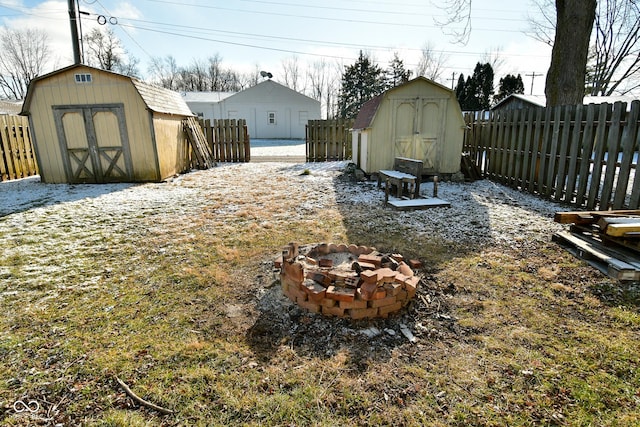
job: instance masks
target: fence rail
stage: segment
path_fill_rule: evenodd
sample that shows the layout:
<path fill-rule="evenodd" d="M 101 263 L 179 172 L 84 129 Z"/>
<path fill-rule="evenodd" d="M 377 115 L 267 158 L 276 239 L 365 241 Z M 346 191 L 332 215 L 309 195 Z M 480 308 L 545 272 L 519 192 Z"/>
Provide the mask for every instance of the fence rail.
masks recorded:
<path fill-rule="evenodd" d="M 352 139 L 350 130 L 353 125 L 353 120 L 347 120 L 338 119 L 334 120 L 309 120 L 306 126 L 306 162 L 339 161 L 349 159 L 352 155 Z"/>
<path fill-rule="evenodd" d="M 465 118 L 466 130 L 463 150 L 479 168 L 485 177 L 512 187 L 540 195 L 545 198 L 590 210 L 625 209 L 638 209 L 640 198 L 640 179 L 636 179 L 640 144 L 640 101 L 633 101 L 628 110 L 626 103 L 581 105 L 491 112 L 466 113 Z"/>
<path fill-rule="evenodd" d="M 28 119 L 22 116 L 6 115 L 0 115 L 0 181 L 18 179 L 39 174 L 38 168 L 29 130 Z"/>
<path fill-rule="evenodd" d="M 245 119 L 216 119 L 212 121 L 209 119 L 205 120 L 199 120 L 215 161 L 218 162 L 250 162 L 250 140 Z"/>

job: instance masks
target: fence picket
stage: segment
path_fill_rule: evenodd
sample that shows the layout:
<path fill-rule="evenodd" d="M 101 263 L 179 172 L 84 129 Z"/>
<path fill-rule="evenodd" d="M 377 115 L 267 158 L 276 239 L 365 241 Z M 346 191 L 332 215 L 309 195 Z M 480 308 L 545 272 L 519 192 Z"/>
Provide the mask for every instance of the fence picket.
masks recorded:
<path fill-rule="evenodd" d="M 563 108 L 564 112 L 564 118 L 561 124 L 561 131 L 559 145 L 559 149 L 557 157 L 557 170 L 554 188 L 555 188 L 554 200 L 558 202 L 567 197 L 566 192 L 567 160 L 569 148 L 569 137 L 571 133 L 572 124 L 575 113 L 575 106 L 567 106 Z"/>
<path fill-rule="evenodd" d="M 613 186 L 616 179 L 617 165 L 620 139 L 621 121 L 624 120 L 624 114 L 626 110 L 626 103 L 616 102 L 613 108 L 613 116 L 611 121 L 608 126 L 607 147 L 608 150 L 604 178 L 600 199 L 600 207 L 610 208 L 610 202 Z"/>
<path fill-rule="evenodd" d="M 601 209 L 638 209 L 640 202 L 640 173 L 638 169 L 638 157 L 640 153 L 640 101 L 633 101 L 630 110 L 626 112 L 625 104 L 596 104 L 547 108 L 541 107 L 517 113 L 501 112 L 492 112 L 486 117 L 477 113 L 468 113 L 465 117 L 466 131 L 463 148 L 485 177 L 507 185 L 588 210 Z"/>
<path fill-rule="evenodd" d="M 34 150 L 28 126 L 28 118 L 20 116 L 0 115 L 0 181 L 10 180 L 23 178 L 35 175 L 39 173 Z"/>
<path fill-rule="evenodd" d="M 630 176 L 631 166 L 635 155 L 638 155 L 638 145 L 640 142 L 640 134 L 638 134 L 638 123 L 640 112 L 640 101 L 634 100 L 631 104 L 631 108 L 626 120 L 628 124 L 624 129 L 622 136 L 620 145 L 622 156 L 615 192 L 612 209 L 622 209 L 625 203 Z M 638 168 L 634 168 L 634 184 Z M 634 135 L 638 135 L 638 142 L 635 141 Z"/>
<path fill-rule="evenodd" d="M 604 155 L 606 147 L 604 141 L 606 141 L 607 127 L 607 121 L 611 112 L 611 106 L 608 104 L 601 104 L 599 109 L 598 122 L 595 137 L 595 150 L 592 169 L 591 173 L 589 191 L 587 201 L 587 209 L 593 210 L 599 200 L 598 196 L 600 189 L 602 170 L 602 166 L 604 159 Z"/>
<path fill-rule="evenodd" d="M 335 119 L 337 120 L 309 120 L 306 126 L 306 162 L 336 161 L 345 160 L 351 158 L 352 142 L 351 128 L 354 122 L 350 120 Z"/>
<path fill-rule="evenodd" d="M 579 178 L 576 194 L 576 206 L 583 206 L 584 202 L 588 196 L 587 191 L 590 175 L 590 168 L 592 160 L 594 141 L 594 127 L 597 125 L 596 118 L 597 107 L 594 103 L 587 106 L 587 116 L 583 134 L 583 140 L 581 155 Z"/>

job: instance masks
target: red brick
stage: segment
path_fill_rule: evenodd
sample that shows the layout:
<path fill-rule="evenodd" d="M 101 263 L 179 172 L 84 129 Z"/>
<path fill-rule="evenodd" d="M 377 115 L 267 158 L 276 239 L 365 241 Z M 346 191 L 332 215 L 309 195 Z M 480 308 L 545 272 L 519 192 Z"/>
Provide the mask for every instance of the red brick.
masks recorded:
<path fill-rule="evenodd" d="M 376 317 L 378 313 L 378 308 L 366 308 L 364 309 L 353 309 L 347 310 L 347 315 L 353 319 L 359 319 Z"/>
<path fill-rule="evenodd" d="M 351 276 L 347 278 L 346 278 L 344 282 L 345 286 L 355 288 L 357 287 L 360 281 L 360 278 L 356 276 Z"/>
<path fill-rule="evenodd" d="M 359 254 L 358 250 L 358 246 L 354 244 L 350 244 L 349 246 L 348 244 L 348 250 L 350 253 L 354 255 L 358 255 Z"/>
<path fill-rule="evenodd" d="M 320 301 L 320 305 L 324 306 L 325 307 L 333 307 L 337 305 L 338 305 L 338 301 L 328 298 L 327 299 L 325 295 L 325 298 Z"/>
<path fill-rule="evenodd" d="M 319 267 L 324 268 L 329 268 L 333 266 L 333 261 L 330 259 L 325 258 L 321 258 L 318 262 Z"/>
<path fill-rule="evenodd" d="M 422 267 L 422 262 L 416 259 L 412 259 L 408 261 L 408 263 L 411 268 L 418 269 Z"/>
<path fill-rule="evenodd" d="M 363 283 L 369 284 L 373 283 L 377 283 L 378 279 L 378 275 L 376 271 L 377 270 L 366 270 L 361 272 L 360 277 L 362 279 Z"/>
<path fill-rule="evenodd" d="M 279 269 L 282 267 L 283 262 L 283 258 L 281 255 L 274 260 L 274 268 Z"/>
<path fill-rule="evenodd" d="M 290 284 L 288 291 L 288 295 L 296 300 L 306 301 L 308 297 L 307 298 L 307 293 L 305 292 L 297 286 L 291 286 Z"/>
<path fill-rule="evenodd" d="M 367 262 L 358 261 L 359 266 L 364 270 L 374 270 L 378 267 L 375 264 Z"/>
<path fill-rule="evenodd" d="M 400 283 L 394 282 L 396 283 L 390 283 L 384 284 L 384 287 L 387 293 L 387 295 L 392 296 L 396 296 L 398 293 L 402 288 L 402 284 Z"/>
<path fill-rule="evenodd" d="M 355 298 L 355 289 L 345 288 L 341 288 L 333 286 L 328 286 L 326 293 L 326 297 L 334 300 L 341 301 L 352 302 Z"/>
<path fill-rule="evenodd" d="M 398 273 L 394 271 L 389 268 L 380 268 L 376 270 L 378 282 L 388 283 L 394 281 L 397 274 Z"/>
<path fill-rule="evenodd" d="M 397 300 L 395 296 L 384 296 L 386 297 L 380 299 L 374 300 L 368 302 L 368 307 L 374 308 L 377 307 L 382 307 L 394 304 L 398 301 Z"/>
<path fill-rule="evenodd" d="M 359 289 L 361 297 L 365 300 L 369 300 L 373 299 L 373 296 L 377 289 L 377 283 L 363 283 Z"/>
<path fill-rule="evenodd" d="M 379 315 L 381 316 L 385 316 L 391 313 L 398 311 L 402 308 L 403 305 L 401 301 L 396 302 L 396 303 L 382 307 L 379 308 Z"/>
<path fill-rule="evenodd" d="M 400 254 L 392 254 L 389 256 L 398 262 L 400 262 L 404 260 L 404 257 Z"/>
<path fill-rule="evenodd" d="M 362 262 L 374 264 L 377 267 L 379 267 L 381 263 L 382 257 L 380 256 L 368 254 L 360 254 L 357 261 Z"/>
<path fill-rule="evenodd" d="M 367 308 L 367 301 L 362 299 L 354 299 L 354 300 L 350 302 L 344 301 L 340 301 L 339 304 L 341 308 L 346 309 L 360 309 Z"/>
<path fill-rule="evenodd" d="M 409 300 L 409 296 L 408 292 L 404 289 L 400 289 L 398 292 L 397 296 L 396 294 L 396 299 L 399 301 L 407 301 Z"/>
<path fill-rule="evenodd" d="M 316 248 L 317 252 L 321 255 L 325 255 L 329 253 L 330 252 L 329 247 L 330 246 L 326 243 L 320 243 Z"/>
<path fill-rule="evenodd" d="M 300 283 L 304 280 L 304 269 L 301 263 L 297 262 L 289 263 L 291 262 L 283 262 L 283 271 L 285 275 L 295 282 Z"/>
<path fill-rule="evenodd" d="M 398 267 L 397 270 L 399 273 L 404 275 L 408 277 L 413 277 L 414 273 L 410 266 L 403 262 L 401 262 Z"/>
<path fill-rule="evenodd" d="M 344 309 L 338 306 L 331 307 L 321 306 L 321 311 L 323 315 L 342 317 L 344 317 L 345 313 Z"/>
<path fill-rule="evenodd" d="M 321 307 L 319 304 L 308 301 L 297 301 L 297 304 L 302 308 L 314 313 L 320 313 L 321 311 Z"/>
<path fill-rule="evenodd" d="M 325 297 L 326 291 L 325 287 L 312 280 L 307 279 L 303 284 L 303 289 L 308 295 L 308 299 L 313 302 L 319 303 Z"/>

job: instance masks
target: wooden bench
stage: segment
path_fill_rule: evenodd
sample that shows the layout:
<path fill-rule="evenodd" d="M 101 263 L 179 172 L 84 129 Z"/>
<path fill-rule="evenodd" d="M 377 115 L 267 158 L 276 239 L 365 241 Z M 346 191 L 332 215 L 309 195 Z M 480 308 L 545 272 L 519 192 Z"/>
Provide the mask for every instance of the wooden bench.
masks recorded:
<path fill-rule="evenodd" d="M 396 197 L 401 198 L 405 192 L 410 198 L 414 199 L 419 197 L 419 193 L 423 166 L 423 161 L 401 157 L 396 157 L 394 160 L 393 170 L 380 170 L 378 173 L 378 188 L 380 188 L 383 180 L 385 183 L 385 192 L 387 198 L 392 185 L 396 187 Z"/>

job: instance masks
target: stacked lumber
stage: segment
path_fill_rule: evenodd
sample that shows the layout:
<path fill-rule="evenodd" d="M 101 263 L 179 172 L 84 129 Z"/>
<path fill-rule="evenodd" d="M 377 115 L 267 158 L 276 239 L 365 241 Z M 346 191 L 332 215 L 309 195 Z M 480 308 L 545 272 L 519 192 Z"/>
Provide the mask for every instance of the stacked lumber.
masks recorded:
<path fill-rule="evenodd" d="M 570 230 L 554 233 L 553 240 L 573 254 L 595 267 L 612 278 L 622 281 L 640 281 L 640 210 L 616 210 L 612 211 L 559 212 L 555 214 L 554 221 L 563 224 L 571 224 Z"/>
<path fill-rule="evenodd" d="M 210 147 L 209 146 L 201 126 L 194 117 L 189 117 L 183 121 L 183 124 L 187 139 L 191 146 L 195 158 L 194 161 L 194 167 L 201 169 L 206 169 L 215 166 L 215 161 Z"/>

